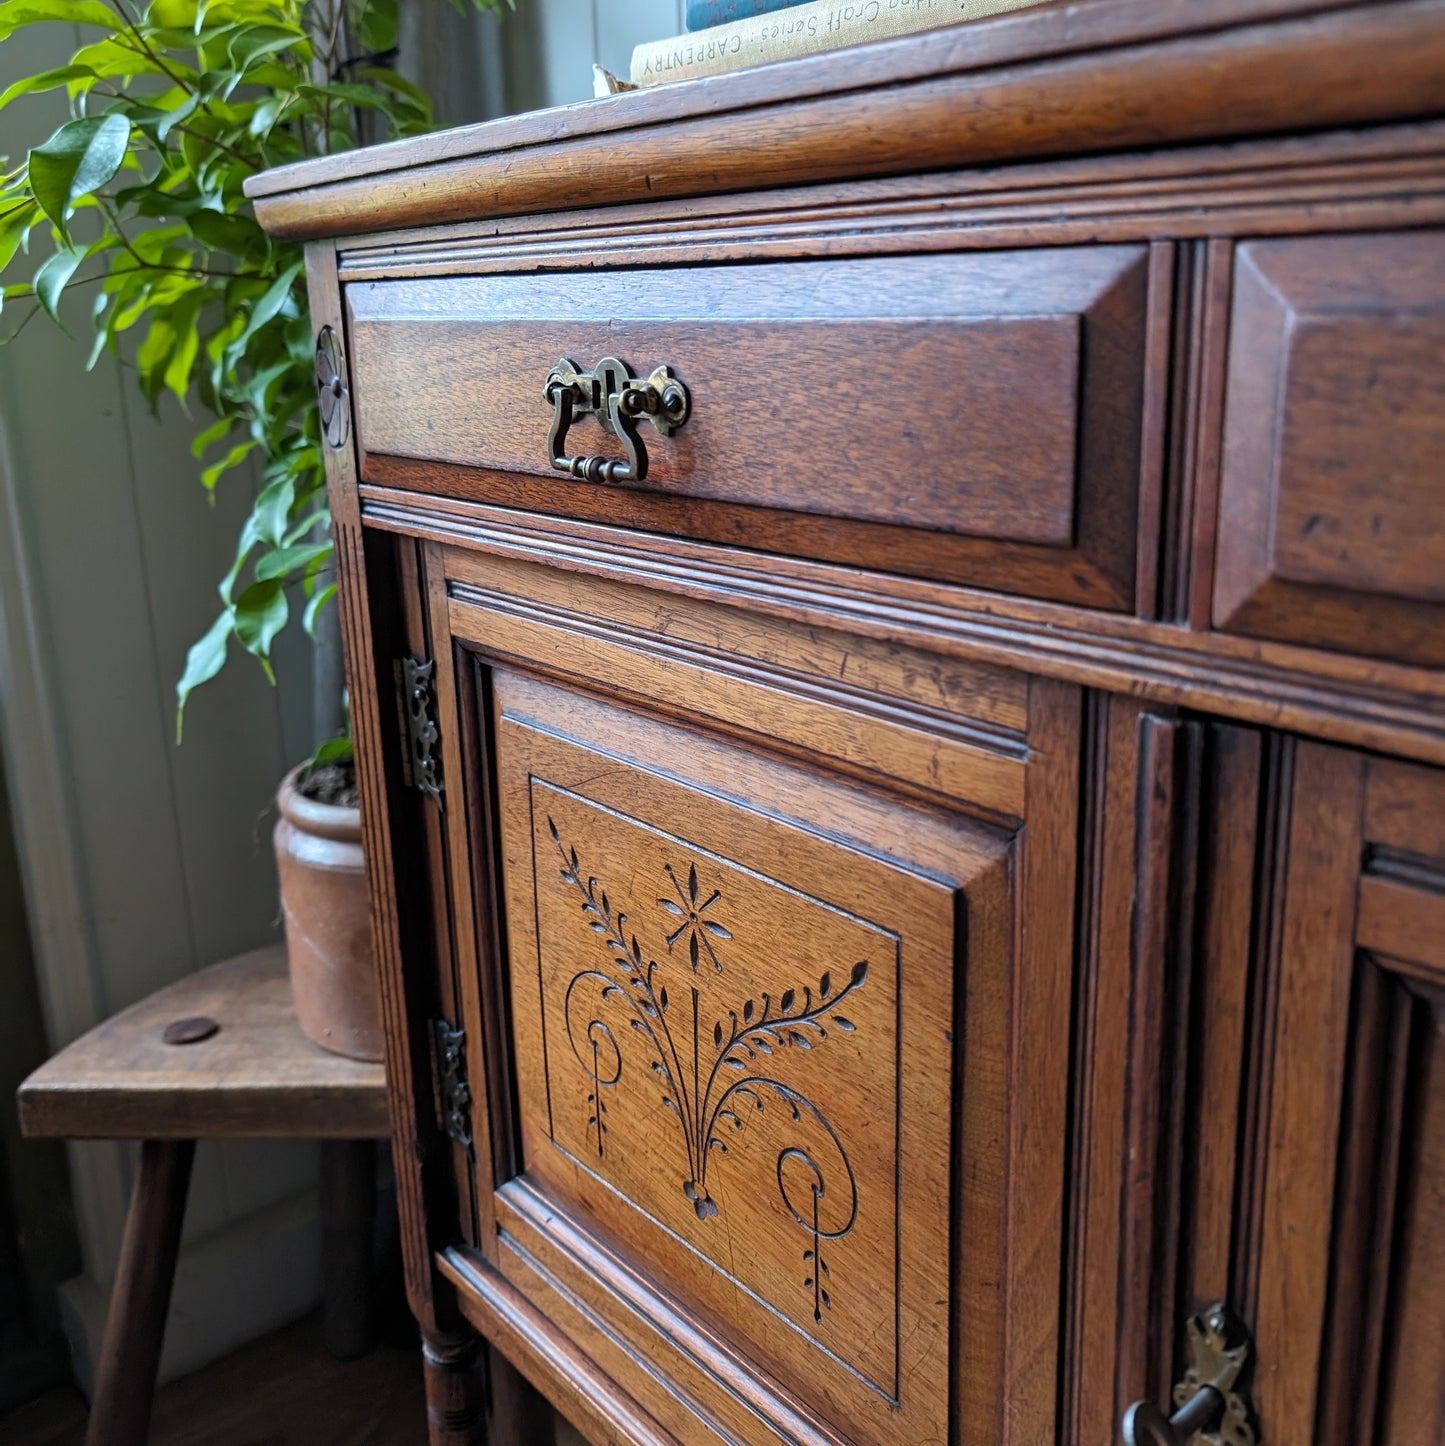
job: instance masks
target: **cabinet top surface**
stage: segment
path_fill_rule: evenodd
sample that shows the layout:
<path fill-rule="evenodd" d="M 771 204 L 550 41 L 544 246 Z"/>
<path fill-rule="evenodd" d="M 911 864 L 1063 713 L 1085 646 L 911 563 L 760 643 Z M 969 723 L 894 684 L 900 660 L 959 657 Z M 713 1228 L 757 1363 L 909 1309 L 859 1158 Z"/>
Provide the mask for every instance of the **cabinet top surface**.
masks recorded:
<path fill-rule="evenodd" d="M 275 234 L 300 239 L 723 191 L 806 182 L 1435 116 L 1445 111 L 1445 0 L 1061 0 L 1032 10 L 734 73 L 672 83 L 277 168 L 247 182 L 260 222 Z"/>

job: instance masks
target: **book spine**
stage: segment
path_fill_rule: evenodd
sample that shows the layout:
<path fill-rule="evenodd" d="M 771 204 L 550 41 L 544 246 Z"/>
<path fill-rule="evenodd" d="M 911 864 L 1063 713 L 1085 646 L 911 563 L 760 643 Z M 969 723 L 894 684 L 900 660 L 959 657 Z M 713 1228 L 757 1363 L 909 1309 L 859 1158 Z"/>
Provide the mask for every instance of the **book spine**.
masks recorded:
<path fill-rule="evenodd" d="M 693 32 L 807 3 L 807 0 L 687 0 L 685 23 L 687 31 Z"/>
<path fill-rule="evenodd" d="M 813 0 L 806 4 L 635 47 L 629 76 L 634 84 L 644 86 L 716 74 L 959 23 L 1042 4 L 1045 0 Z"/>

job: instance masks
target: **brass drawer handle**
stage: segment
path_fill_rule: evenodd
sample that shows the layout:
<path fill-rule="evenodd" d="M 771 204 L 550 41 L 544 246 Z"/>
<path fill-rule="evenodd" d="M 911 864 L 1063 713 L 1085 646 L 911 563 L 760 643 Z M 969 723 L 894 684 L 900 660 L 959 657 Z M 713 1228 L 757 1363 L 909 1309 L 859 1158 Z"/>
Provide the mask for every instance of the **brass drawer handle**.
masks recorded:
<path fill-rule="evenodd" d="M 548 438 L 550 463 L 556 469 L 593 482 L 641 481 L 647 476 L 648 458 L 637 425 L 645 418 L 664 435 L 671 435 L 687 420 L 691 403 L 686 389 L 666 365 L 658 367 L 644 380 L 635 379 L 624 362 L 610 356 L 600 361 L 592 372 L 582 372 L 575 363 L 564 358 L 549 372 L 544 390 L 545 399 L 554 406 L 554 415 Z M 578 415 L 595 414 L 605 431 L 622 441 L 627 460 L 565 455 L 566 434 Z"/>
<path fill-rule="evenodd" d="M 1246 1332 L 1225 1306 L 1216 1303 L 1202 1319 L 1192 1316 L 1187 1324 L 1193 1363 L 1172 1392 L 1177 1412 L 1170 1418 L 1151 1403 L 1136 1402 L 1127 1409 L 1122 1424 L 1124 1446 L 1257 1446 L 1246 1401 L 1233 1388 L 1250 1355 L 1250 1343 Z"/>

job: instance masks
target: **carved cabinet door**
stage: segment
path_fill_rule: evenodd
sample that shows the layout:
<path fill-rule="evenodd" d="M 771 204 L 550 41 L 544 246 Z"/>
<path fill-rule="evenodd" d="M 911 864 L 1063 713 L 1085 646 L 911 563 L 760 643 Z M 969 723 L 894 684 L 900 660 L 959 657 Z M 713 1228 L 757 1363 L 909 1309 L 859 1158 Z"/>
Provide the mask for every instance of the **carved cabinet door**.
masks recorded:
<path fill-rule="evenodd" d="M 1209 822 L 1198 846 L 1201 889 L 1191 1061 L 1175 1090 L 1190 1109 L 1180 1148 L 1185 1183 L 1176 1223 L 1184 1245 L 1178 1305 L 1160 1327 L 1178 1331 L 1148 1393 L 1160 1406 L 1193 1360 L 1183 1319 L 1222 1300 L 1252 1338 L 1251 1362 L 1240 1379 L 1243 1398 L 1219 1439 L 1231 1446 L 1412 1446 L 1445 1438 L 1445 890 L 1445 774 L 1311 742 L 1222 728 L 1209 739 Z"/>
<path fill-rule="evenodd" d="M 1247 1142 L 1250 1192 L 1241 1205 L 1244 1290 L 1252 1297 L 1257 1359 L 1254 1393 L 1263 1442 L 1390 1446 L 1439 1441 L 1445 1436 L 1445 1026 L 1445 776 L 1426 769 L 1302 743 L 1295 750 L 1281 828 L 1288 845 L 1266 991 L 1261 1004 L 1257 1134 Z"/>
<path fill-rule="evenodd" d="M 1053 1433 L 1067 1106 L 1072 909 L 1025 909 L 1025 898 L 1071 897 L 1077 824 L 1077 691 L 892 645 L 498 556 L 428 546 L 422 568 L 436 670 L 450 859 L 448 909 L 473 1081 L 473 1148 L 461 1166 L 476 1209 L 442 1263 L 486 1324 L 528 1322 L 553 1351 L 575 1351 L 637 1404 L 637 1439 L 750 1443 L 1034 1443 Z"/>

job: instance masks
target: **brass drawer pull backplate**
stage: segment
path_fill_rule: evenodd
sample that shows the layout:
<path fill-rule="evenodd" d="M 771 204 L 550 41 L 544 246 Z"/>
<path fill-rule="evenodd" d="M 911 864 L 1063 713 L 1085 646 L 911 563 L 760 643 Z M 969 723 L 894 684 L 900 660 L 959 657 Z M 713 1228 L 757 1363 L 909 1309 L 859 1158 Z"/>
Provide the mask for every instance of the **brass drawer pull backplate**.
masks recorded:
<path fill-rule="evenodd" d="M 587 481 L 612 483 L 644 480 L 649 461 L 637 424 L 647 419 L 664 437 L 673 434 L 688 418 L 691 403 L 686 389 L 667 366 L 659 366 L 645 379 L 635 379 L 626 364 L 614 357 L 603 358 L 592 372 L 584 372 L 573 362 L 564 358 L 548 374 L 543 396 L 555 408 L 548 440 L 551 467 Z M 567 431 L 579 415 L 595 414 L 605 431 L 621 440 L 627 459 L 565 455 Z"/>
<path fill-rule="evenodd" d="M 1202 1317 L 1192 1316 L 1187 1324 L 1192 1362 L 1184 1377 L 1174 1388 L 1175 1415 L 1167 1417 L 1149 1402 L 1135 1402 L 1124 1415 L 1123 1429 L 1124 1446 L 1257 1446 L 1257 1438 L 1250 1423 L 1247 1403 L 1234 1387 L 1251 1353 L 1248 1334 L 1223 1304 L 1215 1304 Z"/>

